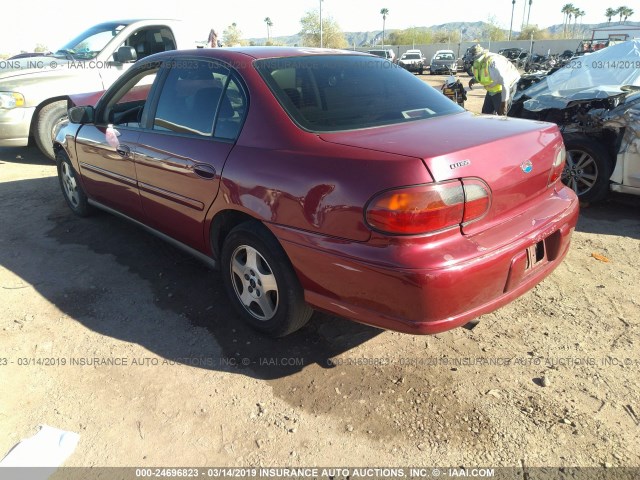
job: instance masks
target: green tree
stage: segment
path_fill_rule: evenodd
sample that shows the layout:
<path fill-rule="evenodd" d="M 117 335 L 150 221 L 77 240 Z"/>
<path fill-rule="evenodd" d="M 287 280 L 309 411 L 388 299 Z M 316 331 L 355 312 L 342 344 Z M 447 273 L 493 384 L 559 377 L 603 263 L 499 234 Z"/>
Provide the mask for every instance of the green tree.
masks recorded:
<path fill-rule="evenodd" d="M 269 16 L 264 19 L 264 21 L 267 27 L 267 44 L 270 44 L 270 30 L 273 25 L 273 23 Z"/>
<path fill-rule="evenodd" d="M 439 31 L 433 32 L 433 43 L 458 43 L 460 40 L 460 33 L 457 29 L 456 31 L 441 30 Z"/>
<path fill-rule="evenodd" d="M 495 16 L 489 16 L 487 21 L 483 27 L 483 35 L 485 39 L 492 41 L 501 41 L 506 39 L 506 35 L 504 30 L 500 27 Z"/>
<path fill-rule="evenodd" d="M 226 46 L 232 46 L 241 45 L 247 42 L 243 42 L 242 37 L 242 33 L 235 22 L 234 22 L 223 31 L 223 40 Z"/>
<path fill-rule="evenodd" d="M 429 29 L 417 29 L 415 26 L 407 29 L 392 31 L 389 35 L 387 42 L 391 45 L 403 45 L 426 44 L 434 43 L 433 37 L 433 32 Z"/>
<path fill-rule="evenodd" d="M 384 49 L 385 39 L 385 30 L 386 18 L 389 13 L 389 11 L 387 8 L 383 8 L 379 11 L 382 16 L 383 20 L 382 39 L 382 45 Z"/>
<path fill-rule="evenodd" d="M 534 0 L 529 0 L 528 4 L 529 6 L 527 17 L 527 19 L 526 26 L 530 25 L 529 24 L 531 10 L 532 2 Z"/>
<path fill-rule="evenodd" d="M 550 33 L 545 29 L 541 30 L 538 25 L 527 25 L 520 33 L 517 40 L 529 40 L 532 38 L 536 40 L 550 39 Z"/>
<path fill-rule="evenodd" d="M 300 33 L 304 46 L 316 47 L 320 47 L 320 18 L 318 10 L 310 10 L 300 19 L 301 27 Z M 323 46 L 327 48 L 335 48 L 339 49 L 347 47 L 347 42 L 345 37 L 337 22 L 331 17 L 323 17 Z"/>
<path fill-rule="evenodd" d="M 605 15 L 608 19 L 608 23 L 612 22 L 611 21 L 611 18 L 617 14 L 616 11 L 616 9 L 611 8 L 607 8 L 605 12 Z"/>

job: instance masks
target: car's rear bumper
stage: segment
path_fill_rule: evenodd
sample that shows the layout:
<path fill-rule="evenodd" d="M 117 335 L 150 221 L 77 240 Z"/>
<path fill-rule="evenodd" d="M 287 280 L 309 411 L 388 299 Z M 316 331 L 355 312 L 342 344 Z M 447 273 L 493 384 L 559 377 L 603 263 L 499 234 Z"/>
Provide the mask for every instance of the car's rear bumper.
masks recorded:
<path fill-rule="evenodd" d="M 569 189 L 561 188 L 531 210 L 496 227 L 471 237 L 466 237 L 458 233 L 453 243 L 465 244 L 463 250 L 469 251 L 470 245 L 475 254 L 459 262 L 455 257 L 456 246 L 445 242 L 434 245 L 424 238 L 401 242 L 388 248 L 394 250 L 394 257 L 402 260 L 400 266 L 389 265 L 387 252 L 379 245 L 357 244 L 272 226 L 290 258 L 304 288 L 306 301 L 315 308 L 373 326 L 415 334 L 433 334 L 460 326 L 472 319 L 501 307 L 535 286 L 554 270 L 566 255 L 579 210 L 577 198 Z M 544 243 L 544 257 L 537 265 L 527 268 L 527 250 L 540 242 Z M 425 258 L 450 258 L 431 268 L 425 265 Z"/>
<path fill-rule="evenodd" d="M 0 147 L 19 147 L 28 145 L 30 126 L 35 108 L 14 108 L 12 109 L 0 109 Z"/>

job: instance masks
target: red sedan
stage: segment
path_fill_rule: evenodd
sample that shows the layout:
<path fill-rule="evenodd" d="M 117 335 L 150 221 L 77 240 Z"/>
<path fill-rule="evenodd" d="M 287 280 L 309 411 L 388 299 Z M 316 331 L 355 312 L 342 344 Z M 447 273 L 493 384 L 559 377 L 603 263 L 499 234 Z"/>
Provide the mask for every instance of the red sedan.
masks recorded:
<path fill-rule="evenodd" d="M 69 122 L 58 131 L 54 143 L 62 192 L 70 208 L 78 215 L 88 215 L 95 207 L 123 216 L 220 268 L 229 297 L 243 319 L 266 335 L 283 336 L 303 326 L 315 308 L 373 326 L 411 333 L 429 334 L 451 329 L 503 305 L 535 286 L 564 259 L 578 215 L 577 196 L 559 181 L 566 158 L 560 132 L 554 124 L 471 114 L 408 72 L 386 60 L 353 52 L 290 48 L 255 47 L 166 52 L 140 60 L 104 94 L 71 99 L 77 106 L 69 110 Z"/>

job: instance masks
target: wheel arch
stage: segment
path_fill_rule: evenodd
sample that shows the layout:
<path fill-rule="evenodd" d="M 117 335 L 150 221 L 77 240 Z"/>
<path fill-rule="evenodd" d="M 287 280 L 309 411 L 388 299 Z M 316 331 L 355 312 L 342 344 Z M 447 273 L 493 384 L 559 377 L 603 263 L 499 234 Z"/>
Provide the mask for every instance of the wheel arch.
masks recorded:
<path fill-rule="evenodd" d="M 52 103 L 64 100 L 65 101 L 69 102 L 70 98 L 67 94 L 54 97 L 48 98 L 40 102 L 36 107 L 33 113 L 30 124 L 29 131 L 29 137 L 33 138 L 34 134 L 34 130 L 40 113 L 44 107 Z"/>
<path fill-rule="evenodd" d="M 209 230 L 209 242 L 214 258 L 220 259 L 222 250 L 223 243 L 233 228 L 245 222 L 254 222 L 263 226 L 266 231 L 272 232 L 259 219 L 243 211 L 232 209 L 227 209 L 216 213 L 211 222 L 211 226 Z"/>

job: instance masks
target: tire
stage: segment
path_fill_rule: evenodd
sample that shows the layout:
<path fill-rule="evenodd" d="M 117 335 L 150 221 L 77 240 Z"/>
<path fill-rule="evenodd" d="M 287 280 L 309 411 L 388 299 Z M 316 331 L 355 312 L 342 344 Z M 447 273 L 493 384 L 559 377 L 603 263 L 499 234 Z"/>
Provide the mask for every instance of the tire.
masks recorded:
<path fill-rule="evenodd" d="M 223 244 L 221 255 L 223 281 L 229 297 L 243 320 L 256 330 L 271 337 L 281 337 L 296 331 L 307 323 L 313 311 L 305 302 L 302 288 L 287 256 L 278 242 L 265 227 L 256 222 L 245 222 L 232 229 Z"/>
<path fill-rule="evenodd" d="M 89 216 L 93 212 L 93 208 L 89 203 L 86 195 L 77 179 L 78 177 L 67 155 L 64 151 L 59 151 L 56 156 L 56 160 L 58 176 L 62 192 L 67 204 L 73 213 L 81 217 Z"/>
<path fill-rule="evenodd" d="M 562 182 L 574 190 L 581 202 L 593 203 L 603 200 L 608 194 L 610 187 L 610 179 L 612 171 L 612 163 L 609 154 L 604 146 L 595 140 L 581 135 L 574 136 L 573 135 L 565 137 L 565 145 L 567 152 L 567 159 L 562 175 Z"/>
<path fill-rule="evenodd" d="M 37 145 L 41 152 L 51 160 L 55 160 L 55 154 L 53 148 L 52 136 L 54 128 L 59 121 L 67 116 L 67 102 L 63 100 L 50 103 L 46 105 L 38 112 L 38 116 L 35 123 L 34 136 Z"/>

